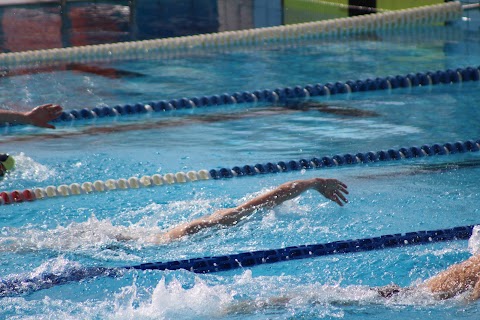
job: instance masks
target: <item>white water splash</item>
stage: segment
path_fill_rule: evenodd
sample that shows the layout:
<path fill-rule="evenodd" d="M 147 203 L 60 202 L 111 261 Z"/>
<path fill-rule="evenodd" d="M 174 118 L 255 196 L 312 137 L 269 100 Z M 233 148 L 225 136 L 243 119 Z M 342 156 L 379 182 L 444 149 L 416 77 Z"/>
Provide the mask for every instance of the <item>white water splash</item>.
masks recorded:
<path fill-rule="evenodd" d="M 170 202 L 166 204 L 158 204 L 152 203 L 136 210 L 131 210 L 120 212 L 110 219 L 99 220 L 93 213 L 85 222 L 73 222 L 66 225 L 60 225 L 52 229 L 47 229 L 34 225 L 29 225 L 19 228 L 3 227 L 0 231 L 0 252 L 14 251 L 23 252 L 43 250 L 70 251 L 78 251 L 87 252 L 99 259 L 112 259 L 116 261 L 123 259 L 131 260 L 139 258 L 135 256 L 123 256 L 121 252 L 114 252 L 117 250 L 108 250 L 109 246 L 117 247 L 125 245 L 133 249 L 140 249 L 147 245 L 152 245 L 150 241 L 153 235 L 161 233 L 175 225 L 212 213 L 216 210 L 212 204 L 222 202 L 223 199 L 206 200 L 202 199 Z M 275 220 L 275 215 L 291 215 L 291 212 L 308 211 L 308 206 L 304 207 L 300 205 L 298 199 L 293 199 L 273 211 L 263 212 L 259 214 L 264 222 L 263 227 L 268 224 L 269 219 Z M 122 225 L 122 221 L 133 221 L 137 221 L 128 225 Z M 236 230 L 230 232 L 240 232 Z M 240 199 L 240 202 L 246 199 Z"/>
<path fill-rule="evenodd" d="M 468 248 L 471 254 L 474 255 L 479 254 L 480 252 L 480 225 L 477 225 L 473 228 L 471 237 L 469 239 L 468 244 Z"/>
<path fill-rule="evenodd" d="M 177 279 L 167 284 L 164 279 L 160 280 L 151 294 L 150 299 L 146 300 L 141 300 L 142 295 L 137 292 L 137 288 L 135 284 L 130 287 L 123 288 L 122 292 L 116 296 L 115 303 L 115 310 L 109 319 L 188 319 L 202 317 L 208 318 L 220 316 L 225 307 L 233 301 L 232 295 L 227 286 L 222 285 L 210 286 L 204 281 L 197 278 L 193 287 L 185 289 Z"/>
<path fill-rule="evenodd" d="M 54 169 L 48 168 L 48 167 L 37 162 L 23 153 L 17 155 L 13 155 L 15 162 L 15 169 L 8 173 L 9 179 L 14 181 L 20 179 L 24 180 L 40 182 L 45 181 L 57 175 L 57 173 Z"/>
<path fill-rule="evenodd" d="M 93 214 L 86 222 L 73 222 L 66 226 L 59 226 L 54 229 L 46 230 L 31 228 L 26 229 L 6 228 L 2 228 L 2 235 L 0 238 L 0 251 L 15 251 L 20 252 L 47 249 L 61 251 L 71 251 L 75 250 L 90 251 L 93 249 L 101 249 L 110 244 L 117 242 L 131 239 L 136 241 L 129 241 L 129 244 L 138 246 L 139 249 L 152 234 L 159 233 L 162 231 L 157 227 L 144 227 L 137 225 L 123 226 L 113 225 L 109 219 L 98 220 Z M 117 257 L 116 260 L 128 257 Z"/>
<path fill-rule="evenodd" d="M 440 303 L 433 296 L 420 290 L 412 292 L 402 293 L 390 299 L 381 298 L 373 288 L 362 285 L 321 284 L 317 283 L 307 284 L 295 284 L 295 278 L 286 276 L 267 276 L 253 277 L 251 271 L 247 271 L 239 276 L 234 276 L 233 283 L 209 285 L 206 281 L 197 278 L 193 287 L 184 288 L 180 280 L 174 280 L 167 284 L 163 278 L 146 299 L 144 293 L 140 293 L 135 284 L 124 288 L 115 298 L 115 309 L 110 319 L 164 319 L 221 318 L 234 318 L 248 316 L 254 314 L 276 314 L 281 318 L 286 318 L 297 315 L 303 312 L 310 313 L 314 312 L 317 318 L 343 318 L 345 314 L 344 308 L 352 306 L 380 306 L 396 309 L 411 306 L 427 307 Z"/>
<path fill-rule="evenodd" d="M 248 270 L 241 275 L 224 277 L 216 275 L 206 277 L 174 272 L 166 275 L 170 280 L 163 278 L 151 287 L 137 286 L 136 281 L 119 289 L 116 293 L 104 295 L 104 299 L 73 301 L 49 298 L 48 296 L 41 300 L 26 300 L 22 298 L 9 298 L 0 300 L 0 307 L 6 309 L 11 304 L 21 307 L 22 312 L 42 310 L 43 319 L 57 318 L 59 312 L 65 315 L 65 319 L 70 319 L 74 315 L 82 314 L 82 319 L 211 319 L 236 319 L 254 315 L 262 317 L 274 315 L 279 319 L 297 318 L 303 315 L 314 315 L 314 318 L 344 318 L 348 315 L 346 310 L 352 307 L 378 307 L 397 310 L 407 307 L 430 308 L 439 304 L 449 304 L 445 301 L 440 302 L 427 293 L 419 290 L 399 294 L 389 299 L 381 298 L 373 288 L 362 285 L 347 285 L 343 287 L 341 283 L 325 284 L 321 283 L 301 284 L 292 276 L 252 276 L 252 271 Z M 32 276 L 47 272 L 54 273 L 68 272 L 69 269 L 82 267 L 61 257 L 44 264 L 33 271 Z M 40 319 L 23 315 L 18 319 Z M 142 273 L 137 277 L 149 275 Z"/>

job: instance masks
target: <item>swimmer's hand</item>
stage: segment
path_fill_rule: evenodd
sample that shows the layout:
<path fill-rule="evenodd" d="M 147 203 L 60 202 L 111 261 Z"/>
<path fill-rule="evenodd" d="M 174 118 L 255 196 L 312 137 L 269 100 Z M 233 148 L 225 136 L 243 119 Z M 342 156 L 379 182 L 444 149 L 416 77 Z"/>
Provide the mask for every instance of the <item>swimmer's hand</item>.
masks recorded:
<path fill-rule="evenodd" d="M 343 204 L 348 202 L 345 195 L 349 193 L 347 189 L 347 185 L 336 179 L 315 178 L 313 183 L 312 188 L 316 190 L 325 197 L 337 203 L 338 205 L 343 206 Z"/>
<path fill-rule="evenodd" d="M 29 124 L 40 127 L 45 128 L 55 129 L 55 126 L 47 122 L 54 120 L 59 117 L 63 110 L 61 106 L 52 104 L 45 104 L 36 107 L 30 111 L 24 114 Z"/>

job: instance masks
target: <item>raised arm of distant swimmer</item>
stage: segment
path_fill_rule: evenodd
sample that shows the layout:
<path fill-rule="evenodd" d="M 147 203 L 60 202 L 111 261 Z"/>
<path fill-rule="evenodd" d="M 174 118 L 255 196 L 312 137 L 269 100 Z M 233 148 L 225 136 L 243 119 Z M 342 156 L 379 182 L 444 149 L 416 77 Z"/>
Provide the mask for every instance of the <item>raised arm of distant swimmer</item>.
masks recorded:
<path fill-rule="evenodd" d="M 56 128 L 48 122 L 52 121 L 61 115 L 62 111 L 62 107 L 58 105 L 50 104 L 44 104 L 36 107 L 28 112 L 21 112 L 6 110 L 0 110 L 0 122 L 4 123 L 21 124 L 28 124 L 40 127 L 54 129 Z"/>
<path fill-rule="evenodd" d="M 344 196 L 349 193 L 345 184 L 335 179 L 312 178 L 312 179 L 291 181 L 283 184 L 273 190 L 244 203 L 234 208 L 219 210 L 210 215 L 177 226 L 165 233 L 155 236 L 152 242 L 159 243 L 179 238 L 187 235 L 196 233 L 203 229 L 219 225 L 227 226 L 234 225 L 259 209 L 268 208 L 272 208 L 288 200 L 295 198 L 307 190 L 314 189 L 327 198 L 335 202 L 341 206 L 348 201 Z"/>

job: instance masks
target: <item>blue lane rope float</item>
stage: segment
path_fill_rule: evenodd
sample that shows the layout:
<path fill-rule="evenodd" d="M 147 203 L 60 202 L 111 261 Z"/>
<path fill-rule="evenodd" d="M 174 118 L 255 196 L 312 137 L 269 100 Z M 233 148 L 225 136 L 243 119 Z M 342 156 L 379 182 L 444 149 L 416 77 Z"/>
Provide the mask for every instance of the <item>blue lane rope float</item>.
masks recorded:
<path fill-rule="evenodd" d="M 259 174 L 272 174 L 284 172 L 319 169 L 342 166 L 408 159 L 471 152 L 478 152 L 480 148 L 480 140 L 459 141 L 451 143 L 416 146 L 405 148 L 382 150 L 375 152 L 371 151 L 362 153 L 317 157 L 306 159 L 272 162 L 261 164 L 235 166 L 231 168 L 225 168 L 184 172 L 168 173 L 164 175 L 156 174 L 148 176 L 113 179 L 109 179 L 105 181 L 99 180 L 92 182 L 65 184 L 58 186 L 49 186 L 42 188 L 26 189 L 22 191 L 17 190 L 0 192 L 0 204 L 9 204 L 23 202 L 30 202 L 34 200 L 83 194 L 93 194 L 116 190 L 125 190 L 138 189 L 142 187 L 149 187 L 208 180 L 228 179 L 238 177 L 253 176 Z"/>
<path fill-rule="evenodd" d="M 143 59 L 155 57 L 167 57 L 181 53 L 189 53 L 203 50 L 266 45 L 281 42 L 290 42 L 298 40 L 342 36 L 349 34 L 360 34 L 382 29 L 391 30 L 397 30 L 402 27 L 437 24 L 457 20 L 461 17 L 464 8 L 459 1 L 446 2 L 446 3 L 351 17 L 271 27 L 232 31 L 181 37 L 118 43 L 29 51 L 0 54 L 0 64 L 5 67 L 25 66 L 46 64 L 77 63 L 96 61 L 104 61 L 136 59 Z"/>
<path fill-rule="evenodd" d="M 65 111 L 54 121 L 67 121 L 84 119 L 101 118 L 123 115 L 139 114 L 153 112 L 160 112 L 172 110 L 233 104 L 260 102 L 265 103 L 283 103 L 290 99 L 305 99 L 309 97 L 333 95 L 367 91 L 386 90 L 426 86 L 442 84 L 450 84 L 480 80 L 480 66 L 425 72 L 411 73 L 404 75 L 371 78 L 364 80 L 348 80 L 344 82 L 338 81 L 334 83 L 298 85 L 293 87 L 237 92 L 232 94 L 226 93 L 199 97 L 164 100 L 154 102 L 109 106 L 96 107 L 92 109 L 85 108 L 78 110 Z"/>
<path fill-rule="evenodd" d="M 320 244 L 293 246 L 277 249 L 260 250 L 219 256 L 195 258 L 175 261 L 146 263 L 131 266 L 117 267 L 95 267 L 69 268 L 63 272 L 49 273 L 44 273 L 31 277 L 21 275 L 0 280 L 0 297 L 21 295 L 63 284 L 99 277 L 107 276 L 116 277 L 123 275 L 127 270 L 178 270 L 182 269 L 197 273 L 212 273 L 273 263 L 339 254 L 377 250 L 398 247 L 456 240 L 466 240 L 471 236 L 474 225 L 470 225 L 447 229 L 391 234 L 375 237 L 350 240 L 337 241 Z"/>

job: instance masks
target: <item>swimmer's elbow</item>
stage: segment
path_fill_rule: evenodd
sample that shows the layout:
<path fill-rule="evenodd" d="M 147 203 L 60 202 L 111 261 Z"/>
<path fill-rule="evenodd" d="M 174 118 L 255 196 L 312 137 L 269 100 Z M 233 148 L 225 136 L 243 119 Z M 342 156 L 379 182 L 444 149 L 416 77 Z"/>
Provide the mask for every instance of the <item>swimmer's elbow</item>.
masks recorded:
<path fill-rule="evenodd" d="M 174 239 L 171 239 L 168 234 L 162 233 L 158 233 L 160 234 L 155 234 L 147 238 L 146 241 L 148 243 L 156 245 L 164 244 L 169 242 Z"/>
<path fill-rule="evenodd" d="M 120 233 L 115 235 L 115 239 L 118 241 L 128 241 L 137 240 L 140 238 L 129 234 Z"/>
<path fill-rule="evenodd" d="M 177 239 L 185 236 L 194 234 L 199 232 L 203 229 L 211 227 L 216 224 L 219 224 L 215 220 L 208 217 L 204 217 L 182 225 L 178 226 L 170 231 L 166 234 L 169 239 Z"/>

